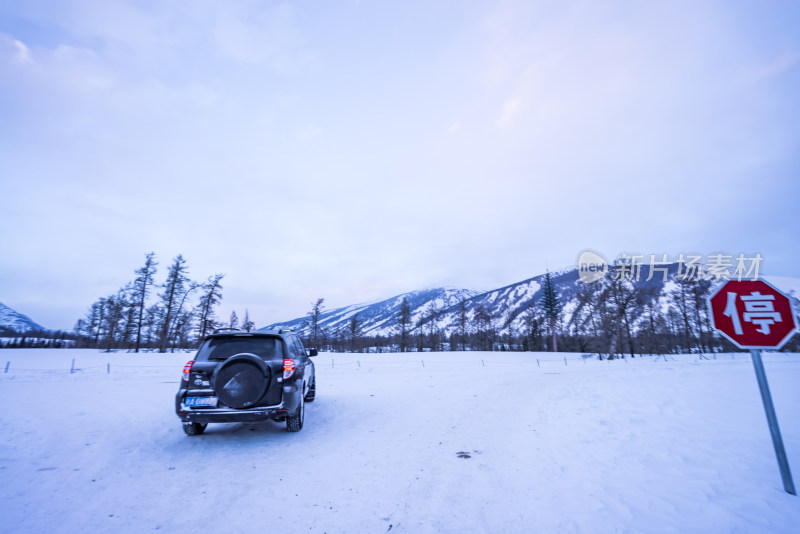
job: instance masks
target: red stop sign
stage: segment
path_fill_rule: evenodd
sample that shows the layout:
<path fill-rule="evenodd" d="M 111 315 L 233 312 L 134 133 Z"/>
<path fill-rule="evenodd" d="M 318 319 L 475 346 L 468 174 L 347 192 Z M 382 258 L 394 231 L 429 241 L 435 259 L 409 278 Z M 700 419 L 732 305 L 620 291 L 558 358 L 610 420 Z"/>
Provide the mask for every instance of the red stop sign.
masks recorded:
<path fill-rule="evenodd" d="M 762 280 L 745 280 L 741 281 L 727 281 L 716 290 L 708 299 L 713 327 L 740 348 L 757 349 L 775 349 L 781 347 L 797 329 L 796 318 L 792 308 L 790 299 L 770 284 Z"/>

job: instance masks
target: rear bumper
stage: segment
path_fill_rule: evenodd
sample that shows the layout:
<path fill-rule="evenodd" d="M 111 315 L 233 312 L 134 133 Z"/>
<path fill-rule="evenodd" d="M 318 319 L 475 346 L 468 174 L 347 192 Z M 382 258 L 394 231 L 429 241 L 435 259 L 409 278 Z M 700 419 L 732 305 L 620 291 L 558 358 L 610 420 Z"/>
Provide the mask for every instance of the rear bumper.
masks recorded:
<path fill-rule="evenodd" d="M 273 406 L 260 406 L 244 409 L 233 409 L 223 405 L 217 408 L 193 408 L 184 406 L 182 402 L 187 390 L 182 389 L 177 393 L 175 405 L 178 417 L 185 423 L 194 422 L 203 424 L 214 423 L 255 422 L 270 420 L 280 420 L 296 410 L 300 402 L 301 388 L 296 384 L 284 384 L 283 391 L 283 402 Z"/>
<path fill-rule="evenodd" d="M 194 422 L 203 424 L 214 423 L 254 422 L 280 419 L 286 415 L 286 411 L 281 407 L 269 407 L 265 408 L 260 408 L 244 410 L 214 409 L 187 409 L 177 413 L 182 422 Z"/>

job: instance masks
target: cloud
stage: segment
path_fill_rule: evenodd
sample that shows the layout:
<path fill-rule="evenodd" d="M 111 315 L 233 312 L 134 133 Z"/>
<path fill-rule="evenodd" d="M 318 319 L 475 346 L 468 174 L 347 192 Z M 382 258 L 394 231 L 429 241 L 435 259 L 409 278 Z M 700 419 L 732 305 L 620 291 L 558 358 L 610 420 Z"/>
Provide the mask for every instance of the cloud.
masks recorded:
<path fill-rule="evenodd" d="M 290 4 L 277 4 L 273 6 L 266 6 L 258 4 L 236 3 L 223 3 L 214 10 L 212 32 L 217 51 L 220 56 L 242 63 L 255 64 L 266 63 L 278 71 L 291 71 L 296 64 L 304 61 L 300 52 L 303 41 L 300 32 L 295 29 L 294 10 Z"/>
<path fill-rule="evenodd" d="M 7 66 L 14 68 L 29 68 L 35 64 L 33 56 L 29 47 L 15 36 L 5 33 L 0 32 L 0 70 L 4 67 L 3 63 Z"/>
<path fill-rule="evenodd" d="M 505 100 L 499 117 L 496 122 L 496 126 L 501 129 L 505 129 L 509 128 L 520 114 L 523 108 L 523 102 L 521 98 L 517 97 L 510 97 Z"/>
<path fill-rule="evenodd" d="M 768 78 L 780 75 L 794 68 L 800 61 L 800 50 L 795 50 L 793 51 L 785 52 L 780 55 L 759 69 L 757 74 L 758 78 Z"/>

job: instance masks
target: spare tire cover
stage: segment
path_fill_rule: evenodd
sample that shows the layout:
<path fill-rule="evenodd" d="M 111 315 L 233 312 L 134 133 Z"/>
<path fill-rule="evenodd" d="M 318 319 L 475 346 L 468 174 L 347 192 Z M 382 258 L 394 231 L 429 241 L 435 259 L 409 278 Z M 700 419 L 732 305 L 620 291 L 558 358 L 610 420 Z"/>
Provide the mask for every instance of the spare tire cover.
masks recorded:
<path fill-rule="evenodd" d="M 243 353 L 232 356 L 219 366 L 212 377 L 212 384 L 221 402 L 232 408 L 239 409 L 247 408 L 256 404 L 265 394 L 269 384 L 269 369 L 257 355 Z"/>

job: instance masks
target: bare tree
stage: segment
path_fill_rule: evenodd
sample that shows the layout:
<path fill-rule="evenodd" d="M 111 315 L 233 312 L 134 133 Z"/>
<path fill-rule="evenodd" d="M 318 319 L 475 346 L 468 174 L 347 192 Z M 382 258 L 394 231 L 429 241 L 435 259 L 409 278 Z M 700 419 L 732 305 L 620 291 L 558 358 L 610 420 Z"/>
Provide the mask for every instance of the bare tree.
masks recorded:
<path fill-rule="evenodd" d="M 398 324 L 400 338 L 399 343 L 400 352 L 406 352 L 409 342 L 409 335 L 411 324 L 411 315 L 410 306 L 406 297 L 404 297 L 401 303 L 400 309 L 397 320 Z"/>
<path fill-rule="evenodd" d="M 605 320 L 606 329 L 611 331 L 611 339 L 608 352 L 608 359 L 613 360 L 617 350 L 618 339 L 622 339 L 623 327 L 628 338 L 630 355 L 634 358 L 634 348 L 629 314 L 640 300 L 640 288 L 625 276 L 622 269 L 611 266 L 606 276 L 606 286 L 602 297 L 605 304 L 606 315 Z"/>
<path fill-rule="evenodd" d="M 204 340 L 206 335 L 214 330 L 216 323 L 214 309 L 222 300 L 222 288 L 221 281 L 224 276 L 223 274 L 216 274 L 208 278 L 208 281 L 201 287 L 202 293 L 199 301 L 198 312 L 198 335 L 200 344 Z"/>
<path fill-rule="evenodd" d="M 154 278 L 156 271 L 157 263 L 155 260 L 155 252 L 147 253 L 145 264 L 135 272 L 137 276 L 134 282 L 133 297 L 137 314 L 136 329 L 135 352 L 139 352 L 141 341 L 142 323 L 144 316 L 147 297 L 150 290 L 154 283 Z"/>
<path fill-rule="evenodd" d="M 466 299 L 462 299 L 459 304 L 457 321 L 458 335 L 462 351 L 466 351 L 466 344 L 469 331 L 469 320 L 466 303 Z"/>
<path fill-rule="evenodd" d="M 524 317 L 525 331 L 525 337 L 523 341 L 523 350 L 527 349 L 533 351 L 539 351 L 544 349 L 545 325 L 545 318 L 539 310 L 535 306 L 531 306 L 528 310 Z"/>
<path fill-rule="evenodd" d="M 693 326 L 693 311 L 694 306 L 692 294 L 692 281 L 690 277 L 684 276 L 672 276 L 675 286 L 669 294 L 671 301 L 670 303 L 672 308 L 677 311 L 681 319 L 682 346 L 683 350 L 691 350 L 693 346 L 699 345 L 695 341 L 695 332 Z"/>
<path fill-rule="evenodd" d="M 179 307 L 185 298 L 186 294 L 186 285 L 189 281 L 187 274 L 188 268 L 183 257 L 179 254 L 174 260 L 169 269 L 166 281 L 163 286 L 164 291 L 160 296 L 161 300 L 160 309 L 159 352 L 165 352 L 171 340 L 170 335 L 176 321 Z"/>
<path fill-rule="evenodd" d="M 316 302 L 312 304 L 312 309 L 309 313 L 311 332 L 311 339 L 312 347 L 315 348 L 319 347 L 320 323 L 321 316 L 324 308 L 324 298 L 319 298 Z"/>

